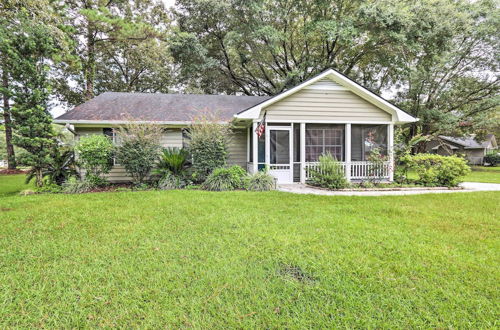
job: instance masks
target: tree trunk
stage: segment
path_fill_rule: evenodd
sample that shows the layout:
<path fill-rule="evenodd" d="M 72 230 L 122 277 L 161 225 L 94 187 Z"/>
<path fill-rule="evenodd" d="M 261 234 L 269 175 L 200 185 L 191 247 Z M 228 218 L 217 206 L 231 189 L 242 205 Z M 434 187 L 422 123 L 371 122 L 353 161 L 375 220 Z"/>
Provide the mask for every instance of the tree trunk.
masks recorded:
<path fill-rule="evenodd" d="M 5 135 L 7 154 L 8 169 L 16 169 L 17 165 L 16 163 L 14 147 L 12 143 L 12 126 L 10 112 L 10 108 L 8 91 L 9 83 L 7 70 L 6 72 L 5 67 L 2 71 L 2 87 L 4 88 L 3 97 L 3 112 L 5 131 Z"/>
<path fill-rule="evenodd" d="M 41 168 L 37 168 L 36 171 L 36 186 L 38 187 L 42 187 L 43 185 L 43 169 Z"/>
<path fill-rule="evenodd" d="M 89 22 L 87 28 L 87 37 L 86 35 L 87 43 L 87 60 L 85 66 L 85 79 L 86 83 L 85 88 L 85 99 L 88 100 L 94 98 L 94 90 L 95 68 L 95 43 L 94 30 L 91 25 L 92 23 Z"/>

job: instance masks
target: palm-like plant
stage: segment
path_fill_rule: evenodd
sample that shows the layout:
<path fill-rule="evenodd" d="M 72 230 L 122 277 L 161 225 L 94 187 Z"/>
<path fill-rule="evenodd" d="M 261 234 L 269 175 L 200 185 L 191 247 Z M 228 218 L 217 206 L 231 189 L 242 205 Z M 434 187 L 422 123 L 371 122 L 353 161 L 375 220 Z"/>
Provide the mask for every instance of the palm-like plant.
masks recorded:
<path fill-rule="evenodd" d="M 188 163 L 189 154 L 186 149 L 176 148 L 165 148 L 162 152 L 157 167 L 153 173 L 162 177 L 169 173 L 178 176 L 182 175 L 187 167 Z"/>
<path fill-rule="evenodd" d="M 78 177 L 78 172 L 76 168 L 76 164 L 74 151 L 70 148 L 64 147 L 55 147 L 52 155 L 51 160 L 48 164 L 47 168 L 44 170 L 43 175 L 48 178 L 49 182 L 61 185 L 72 176 Z"/>

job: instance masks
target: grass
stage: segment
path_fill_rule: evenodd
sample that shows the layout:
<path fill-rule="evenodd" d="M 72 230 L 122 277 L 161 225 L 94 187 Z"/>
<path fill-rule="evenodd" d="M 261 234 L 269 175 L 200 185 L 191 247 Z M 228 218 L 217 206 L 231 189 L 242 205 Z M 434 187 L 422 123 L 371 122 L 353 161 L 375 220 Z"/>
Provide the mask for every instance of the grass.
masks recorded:
<path fill-rule="evenodd" d="M 472 171 L 465 179 L 465 181 L 475 182 L 494 183 L 500 183 L 500 167 L 489 167 L 477 166 L 473 166 Z"/>
<path fill-rule="evenodd" d="M 0 198 L 15 195 L 23 190 L 30 189 L 34 189 L 33 181 L 29 184 L 25 184 L 25 175 L 0 175 Z"/>
<path fill-rule="evenodd" d="M 394 328 L 498 328 L 498 302 L 500 297 L 499 220 L 500 193 L 494 192 L 388 197 L 339 197 L 296 195 L 277 192 L 258 193 L 242 192 L 164 191 L 103 193 L 76 195 L 47 195 L 13 196 L 12 178 L 0 177 L 0 188 L 5 194 L 0 200 L 0 328 L 140 327 L 251 328 L 389 327 Z"/>

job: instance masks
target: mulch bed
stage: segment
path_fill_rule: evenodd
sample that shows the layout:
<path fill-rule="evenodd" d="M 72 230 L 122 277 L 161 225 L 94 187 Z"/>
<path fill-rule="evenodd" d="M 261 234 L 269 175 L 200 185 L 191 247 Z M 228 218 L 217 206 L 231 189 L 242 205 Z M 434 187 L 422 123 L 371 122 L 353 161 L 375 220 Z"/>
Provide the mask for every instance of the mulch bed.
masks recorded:
<path fill-rule="evenodd" d="M 14 169 L 13 170 L 7 169 L 1 169 L 0 171 L 0 175 L 7 175 L 24 174 L 28 172 L 26 170 Z"/>

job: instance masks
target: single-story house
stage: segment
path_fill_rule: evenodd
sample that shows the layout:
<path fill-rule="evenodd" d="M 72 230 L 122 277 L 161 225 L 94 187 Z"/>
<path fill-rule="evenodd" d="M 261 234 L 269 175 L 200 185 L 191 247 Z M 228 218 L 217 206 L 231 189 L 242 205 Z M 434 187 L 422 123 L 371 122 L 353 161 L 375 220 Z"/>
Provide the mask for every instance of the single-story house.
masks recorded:
<path fill-rule="evenodd" d="M 483 141 L 478 141 L 475 135 L 472 135 L 464 137 L 454 137 L 441 135 L 426 144 L 426 148 L 427 152 L 434 153 L 447 156 L 452 155 L 464 155 L 468 160 L 470 164 L 477 165 L 483 164 L 485 155 L 489 152 L 497 149 L 498 147 L 495 136 L 492 134 L 488 134 Z"/>
<path fill-rule="evenodd" d="M 389 181 L 393 178 L 393 160 L 394 126 L 417 121 L 417 119 L 333 69 L 330 69 L 289 90 L 272 97 L 266 96 L 201 95 L 137 93 L 104 93 L 80 105 L 55 119 L 55 123 L 72 125 L 77 137 L 92 134 L 113 134 L 113 128 L 125 123 L 127 118 L 164 125 L 165 129 L 162 145 L 166 147 L 183 147 L 185 140 L 183 129 L 189 126 L 196 115 L 203 111 L 216 112 L 223 121 L 232 123 L 234 128 L 229 150 L 229 163 L 240 165 L 252 173 L 265 168 L 281 183 L 305 182 L 308 178 L 308 169 L 317 165 L 318 157 L 328 151 L 340 161 L 349 180 L 363 180 L 375 175 Z M 372 148 L 380 148 L 387 159 L 375 174 L 368 160 Z M 122 166 L 114 166 L 109 175 L 109 181 L 126 181 L 130 179 Z M 265 131 L 259 136 L 256 132 L 260 122 L 265 122 Z"/>

